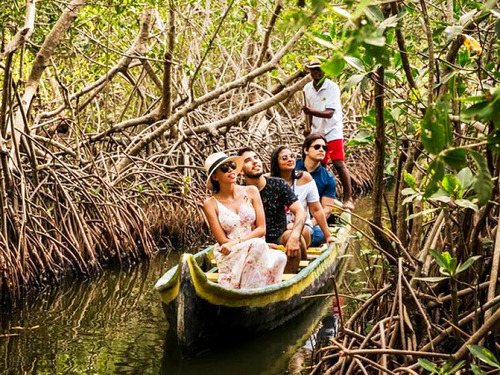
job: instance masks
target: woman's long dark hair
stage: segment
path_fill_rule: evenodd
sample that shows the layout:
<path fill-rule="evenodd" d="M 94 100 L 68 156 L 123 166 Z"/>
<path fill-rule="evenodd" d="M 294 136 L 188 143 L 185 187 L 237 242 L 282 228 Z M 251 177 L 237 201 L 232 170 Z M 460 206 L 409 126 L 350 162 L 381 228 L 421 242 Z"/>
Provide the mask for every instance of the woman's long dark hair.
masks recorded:
<path fill-rule="evenodd" d="M 281 172 L 279 166 L 279 155 L 282 151 L 286 149 L 290 149 L 288 146 L 282 145 L 280 146 L 279 146 L 272 152 L 271 157 L 271 166 L 270 175 L 273 177 L 280 177 L 281 179 Z M 299 171 L 295 170 L 292 174 L 292 178 L 293 180 L 298 179 L 302 176 L 302 171 Z"/>
<path fill-rule="evenodd" d="M 211 182 L 213 187 L 212 192 L 214 194 L 219 192 L 220 190 L 220 186 L 219 182 L 213 179 L 213 175 L 214 175 L 213 173 L 210 177 Z"/>

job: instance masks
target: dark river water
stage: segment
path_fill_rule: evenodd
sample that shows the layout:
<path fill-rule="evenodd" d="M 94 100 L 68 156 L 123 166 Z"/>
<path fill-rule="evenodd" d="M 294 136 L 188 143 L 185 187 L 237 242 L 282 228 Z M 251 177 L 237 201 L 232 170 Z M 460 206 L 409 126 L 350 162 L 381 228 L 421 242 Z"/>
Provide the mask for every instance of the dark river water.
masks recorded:
<path fill-rule="evenodd" d="M 285 374 L 297 362 L 303 362 L 296 353 L 306 352 L 315 336 L 310 334 L 315 332 L 322 318 L 331 316 L 331 300 L 321 298 L 316 305 L 278 329 L 250 341 L 229 343 L 227 348 L 211 351 L 192 359 L 182 359 L 174 336 L 168 330 L 168 324 L 164 315 L 159 297 L 153 289 L 153 285 L 168 268 L 177 263 L 179 253 L 159 252 L 155 258 L 124 269 L 108 268 L 100 276 L 85 280 L 66 279 L 59 287 L 50 287 L 26 299 L 22 307 L 14 311 L 3 308 L 0 312 L 0 374 L 217 374 Z M 361 199 L 357 204 L 361 211 L 366 210 L 366 204 Z"/>
<path fill-rule="evenodd" d="M 0 313 L 0 374 L 233 374 L 281 374 L 287 371 L 290 360 L 296 351 L 305 344 L 321 318 L 329 308 L 328 300 L 321 302 L 287 324 L 272 332 L 251 341 L 230 343 L 230 347 L 206 353 L 194 359 L 182 360 L 174 337 L 168 331 L 168 324 L 164 315 L 159 297 L 153 289 L 154 282 L 179 258 L 174 254 L 168 257 L 160 253 L 155 259 L 126 269 L 107 269 L 100 277 L 87 280 L 67 280 L 57 288 L 53 287 L 29 298 L 23 307 L 14 312 L 3 309 Z"/>

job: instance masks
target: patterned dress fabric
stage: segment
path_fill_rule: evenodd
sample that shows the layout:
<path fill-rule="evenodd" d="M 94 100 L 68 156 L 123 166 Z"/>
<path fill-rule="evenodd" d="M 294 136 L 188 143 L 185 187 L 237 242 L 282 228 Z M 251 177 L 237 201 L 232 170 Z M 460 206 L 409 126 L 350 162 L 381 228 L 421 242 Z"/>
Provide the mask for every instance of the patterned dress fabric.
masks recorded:
<path fill-rule="evenodd" d="M 269 243 L 279 244 L 279 240 L 281 236 L 286 230 L 287 223 L 286 216 L 286 208 L 291 206 L 298 199 L 283 178 L 270 177 L 266 177 L 266 184 L 260 193 L 265 213 L 266 223 L 266 241 Z"/>
<path fill-rule="evenodd" d="M 219 245 L 215 249 L 214 254 L 219 271 L 219 284 L 225 287 L 236 289 L 256 288 L 280 282 L 287 260 L 286 254 L 278 250 L 270 249 L 263 238 L 253 238 L 234 245 L 227 256 L 219 252 Z M 237 214 L 217 200 L 219 222 L 229 239 L 236 239 L 248 235 L 254 227 L 256 219 L 256 214 L 252 204 L 245 191 L 242 204 Z"/>

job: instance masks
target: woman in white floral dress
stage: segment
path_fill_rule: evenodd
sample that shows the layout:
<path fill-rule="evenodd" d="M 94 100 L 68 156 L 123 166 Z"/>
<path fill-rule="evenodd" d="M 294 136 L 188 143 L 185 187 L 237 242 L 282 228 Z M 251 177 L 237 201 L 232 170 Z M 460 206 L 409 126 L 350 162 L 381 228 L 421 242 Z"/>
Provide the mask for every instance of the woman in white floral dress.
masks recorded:
<path fill-rule="evenodd" d="M 272 284 L 280 281 L 287 261 L 286 255 L 282 251 L 270 249 L 265 242 L 265 224 L 264 211 L 258 190 L 253 186 L 244 187 L 236 185 L 236 179 L 242 165 L 242 159 L 238 157 L 228 157 L 223 153 L 216 153 L 209 156 L 204 164 L 208 174 L 207 187 L 215 193 L 204 202 L 203 208 L 213 234 L 218 243 L 214 250 L 214 254 L 219 271 L 219 284 L 223 286 L 238 289 L 259 287 Z"/>

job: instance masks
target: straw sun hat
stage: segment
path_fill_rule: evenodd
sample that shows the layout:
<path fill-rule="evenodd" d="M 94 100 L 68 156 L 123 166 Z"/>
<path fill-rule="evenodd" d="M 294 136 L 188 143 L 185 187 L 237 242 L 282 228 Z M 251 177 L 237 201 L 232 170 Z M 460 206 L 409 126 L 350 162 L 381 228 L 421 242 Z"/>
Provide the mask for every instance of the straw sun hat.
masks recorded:
<path fill-rule="evenodd" d="M 320 68 L 321 64 L 321 62 L 319 58 L 312 58 L 308 64 L 306 64 L 306 68 L 311 69 L 316 68 Z"/>
<path fill-rule="evenodd" d="M 207 158 L 204 166 L 207 173 L 207 180 L 206 185 L 209 190 L 213 190 L 213 185 L 211 181 L 211 177 L 218 167 L 227 162 L 235 161 L 236 165 L 236 173 L 238 174 L 241 170 L 243 165 L 243 161 L 242 157 L 238 156 L 233 156 L 229 157 L 223 152 L 218 152 L 210 155 Z"/>

